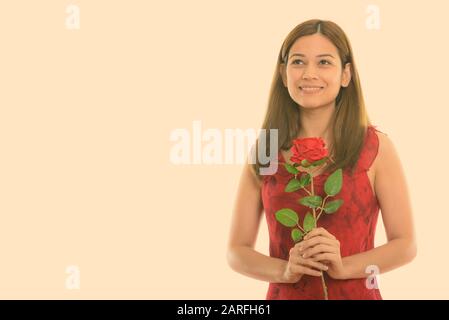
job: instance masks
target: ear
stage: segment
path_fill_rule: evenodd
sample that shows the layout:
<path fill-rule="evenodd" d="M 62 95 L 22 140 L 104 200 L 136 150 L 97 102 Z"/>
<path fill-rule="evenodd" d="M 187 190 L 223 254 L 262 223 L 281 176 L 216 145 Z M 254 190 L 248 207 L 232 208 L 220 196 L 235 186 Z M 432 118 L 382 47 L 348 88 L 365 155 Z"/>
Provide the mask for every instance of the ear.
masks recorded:
<path fill-rule="evenodd" d="M 281 76 L 281 78 L 285 87 L 287 87 L 286 71 L 286 67 L 285 63 L 281 63 L 279 67 L 279 71 Z"/>
<path fill-rule="evenodd" d="M 346 63 L 344 69 L 342 73 L 341 86 L 346 87 L 349 85 L 351 78 L 351 63 L 347 62 L 349 63 Z"/>

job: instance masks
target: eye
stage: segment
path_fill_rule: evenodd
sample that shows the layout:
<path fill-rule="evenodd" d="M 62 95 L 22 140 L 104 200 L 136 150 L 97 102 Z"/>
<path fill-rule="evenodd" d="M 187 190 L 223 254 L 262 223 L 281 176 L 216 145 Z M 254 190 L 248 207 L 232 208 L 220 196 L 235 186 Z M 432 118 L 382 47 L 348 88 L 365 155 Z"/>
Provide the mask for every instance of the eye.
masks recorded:
<path fill-rule="evenodd" d="M 294 62 L 301 61 L 302 63 L 302 60 L 298 59 L 295 60 L 294 61 L 293 59 L 292 64 L 297 64 Z"/>
<path fill-rule="evenodd" d="M 295 62 L 303 62 L 302 60 L 298 59 L 294 60 L 293 60 L 291 64 L 299 64 Z M 332 64 L 327 60 L 324 59 L 320 60 L 320 63 L 323 62 L 325 62 L 325 64 L 330 64 L 328 65 Z"/>

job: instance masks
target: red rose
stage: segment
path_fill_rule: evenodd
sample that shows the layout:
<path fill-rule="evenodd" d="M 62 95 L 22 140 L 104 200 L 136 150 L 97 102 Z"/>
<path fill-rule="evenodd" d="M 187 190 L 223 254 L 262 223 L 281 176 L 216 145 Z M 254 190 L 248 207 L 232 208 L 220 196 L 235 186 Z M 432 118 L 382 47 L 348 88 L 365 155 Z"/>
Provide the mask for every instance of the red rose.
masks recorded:
<path fill-rule="evenodd" d="M 295 163 L 301 164 L 302 160 L 306 159 L 310 163 L 320 160 L 328 155 L 328 150 L 326 149 L 324 140 L 321 138 L 299 138 L 293 140 L 292 153 L 290 160 Z"/>

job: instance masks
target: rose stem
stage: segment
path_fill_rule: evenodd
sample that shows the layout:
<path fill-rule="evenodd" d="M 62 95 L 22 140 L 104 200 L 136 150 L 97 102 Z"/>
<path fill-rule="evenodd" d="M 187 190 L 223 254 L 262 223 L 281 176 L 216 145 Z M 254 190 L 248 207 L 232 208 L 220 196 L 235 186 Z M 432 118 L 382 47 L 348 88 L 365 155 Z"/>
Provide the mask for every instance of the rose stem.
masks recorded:
<path fill-rule="evenodd" d="M 324 294 L 325 301 L 326 300 L 328 300 L 327 286 L 326 286 L 323 272 L 321 272 L 321 277 Z M 313 175 L 309 175 L 311 176 L 311 192 L 313 196 L 314 194 L 313 176 Z M 315 227 L 317 227 L 316 212 L 314 207 L 313 210 L 313 214 L 315 222 Z"/>
<path fill-rule="evenodd" d="M 328 295 L 327 288 L 324 277 L 324 275 L 322 272 L 321 277 L 322 283 L 324 294 L 325 301 L 326 300 L 328 300 Z"/>

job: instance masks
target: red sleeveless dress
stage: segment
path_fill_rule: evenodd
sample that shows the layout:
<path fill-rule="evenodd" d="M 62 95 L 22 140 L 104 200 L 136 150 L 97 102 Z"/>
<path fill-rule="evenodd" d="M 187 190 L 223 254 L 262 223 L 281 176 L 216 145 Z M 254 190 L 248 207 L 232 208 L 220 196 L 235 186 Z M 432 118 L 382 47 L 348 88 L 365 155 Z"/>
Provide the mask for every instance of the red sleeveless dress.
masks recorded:
<path fill-rule="evenodd" d="M 348 169 L 343 169 L 343 182 L 342 189 L 335 199 L 343 199 L 344 203 L 335 213 L 328 215 L 323 213 L 317 223 L 317 227 L 323 227 L 335 236 L 340 242 L 341 257 L 353 255 L 374 248 L 374 238 L 379 210 L 379 204 L 373 192 L 367 173 L 377 154 L 379 142 L 375 126 L 369 126 L 366 131 L 364 143 L 352 178 Z M 307 195 L 303 189 L 292 193 L 286 193 L 284 189 L 292 175 L 288 173 L 284 167 L 285 159 L 279 150 L 278 157 L 278 168 L 276 174 L 263 176 L 263 182 L 261 188 L 261 193 L 270 239 L 269 248 L 270 256 L 288 260 L 289 256 L 289 251 L 294 245 L 291 235 L 291 228 L 284 226 L 275 219 L 275 212 L 283 208 L 290 208 L 297 212 L 301 224 L 309 209 L 297 202 L 299 198 Z M 270 283 L 266 296 L 266 300 L 280 299 L 284 300 L 297 299 L 324 299 L 321 277 L 305 275 L 295 284 L 281 283 Z M 341 299 L 383 300 L 379 290 L 366 285 L 367 278 L 343 280 L 336 280 L 329 277 L 326 272 L 323 272 L 328 290 L 328 296 L 330 300 Z M 317 195 L 324 195 L 324 184 L 330 173 L 325 173 L 314 177 L 314 190 Z"/>

